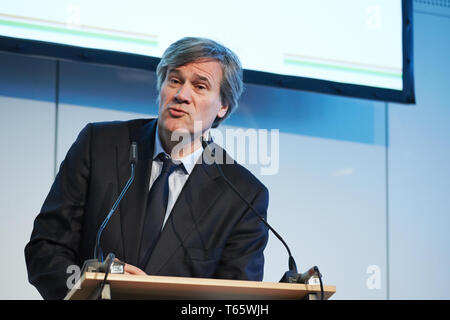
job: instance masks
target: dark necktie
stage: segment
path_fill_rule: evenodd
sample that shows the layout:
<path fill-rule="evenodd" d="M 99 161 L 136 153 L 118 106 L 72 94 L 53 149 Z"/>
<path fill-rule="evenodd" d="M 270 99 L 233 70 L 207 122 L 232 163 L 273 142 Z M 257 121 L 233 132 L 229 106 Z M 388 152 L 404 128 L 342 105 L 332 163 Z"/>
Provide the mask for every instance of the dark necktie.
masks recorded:
<path fill-rule="evenodd" d="M 142 236 L 140 253 L 139 268 L 144 269 L 158 240 L 162 227 L 166 213 L 169 190 L 168 179 L 171 173 L 176 169 L 177 165 L 165 154 L 161 153 L 157 157 L 164 162 L 161 173 L 154 182 L 148 195 L 147 207 Z"/>

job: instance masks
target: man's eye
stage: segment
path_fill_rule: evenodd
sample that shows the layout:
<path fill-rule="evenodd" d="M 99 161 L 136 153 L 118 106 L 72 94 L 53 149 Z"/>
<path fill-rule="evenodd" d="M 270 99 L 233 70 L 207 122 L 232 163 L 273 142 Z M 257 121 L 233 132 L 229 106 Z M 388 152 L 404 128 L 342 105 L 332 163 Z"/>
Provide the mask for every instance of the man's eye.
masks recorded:
<path fill-rule="evenodd" d="M 207 89 L 205 85 L 196 85 L 196 88 L 200 90 L 204 90 Z"/>
<path fill-rule="evenodd" d="M 169 78 L 169 83 L 173 84 L 177 84 L 181 82 L 179 80 L 175 78 L 171 78 L 170 80 Z"/>

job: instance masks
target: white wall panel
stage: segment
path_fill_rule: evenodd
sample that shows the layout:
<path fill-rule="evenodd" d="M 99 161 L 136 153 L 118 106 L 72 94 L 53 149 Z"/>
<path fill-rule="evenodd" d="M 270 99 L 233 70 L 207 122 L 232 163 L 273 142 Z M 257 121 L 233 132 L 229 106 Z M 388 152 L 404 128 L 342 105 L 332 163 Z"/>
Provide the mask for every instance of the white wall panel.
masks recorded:
<path fill-rule="evenodd" d="M 0 69 L 2 73 L 0 80 L 0 149 L 2 153 L 0 160 L 0 254 L 2 261 L 0 265 L 0 299 L 39 299 L 40 296 L 36 289 L 29 284 L 25 265 L 24 248 L 30 237 L 34 218 L 38 213 L 51 185 L 53 178 L 55 120 L 54 105 L 54 88 L 55 62 L 6 54 L 0 54 Z"/>
<path fill-rule="evenodd" d="M 391 299 L 450 299 L 450 293 L 448 289 L 450 283 L 450 253 L 449 249 L 450 239 L 450 119 L 450 94 L 449 90 L 450 78 L 450 62 L 449 58 L 450 48 L 450 39 L 447 34 L 450 29 L 450 17 L 439 16 L 421 13 L 414 14 L 415 34 L 414 39 L 416 88 L 417 102 L 416 106 L 389 105 L 389 134 L 390 138 L 389 155 L 389 225 L 391 278 L 390 276 Z"/>

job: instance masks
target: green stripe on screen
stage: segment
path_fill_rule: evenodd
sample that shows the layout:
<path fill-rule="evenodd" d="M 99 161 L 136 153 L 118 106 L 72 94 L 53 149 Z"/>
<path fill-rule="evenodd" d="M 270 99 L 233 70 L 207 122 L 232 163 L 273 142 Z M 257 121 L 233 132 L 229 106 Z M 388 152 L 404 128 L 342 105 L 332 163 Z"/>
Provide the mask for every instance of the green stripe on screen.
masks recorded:
<path fill-rule="evenodd" d="M 310 67 L 318 68 L 322 69 L 335 70 L 351 72 L 366 74 L 397 78 L 402 78 L 402 73 L 398 73 L 379 71 L 372 70 L 359 68 L 349 67 L 327 64 L 296 60 L 292 59 L 284 58 L 284 62 L 289 64 L 300 65 Z"/>
<path fill-rule="evenodd" d="M 113 35 L 103 33 L 99 33 L 81 30 L 70 29 L 61 27 L 48 26 L 15 21 L 5 20 L 0 19 L 0 24 L 5 26 L 22 28 L 41 31 L 79 36 L 108 40 L 125 42 L 138 44 L 145 45 L 156 46 L 158 42 L 155 40 L 148 40 L 144 39 L 127 37 L 123 36 Z"/>

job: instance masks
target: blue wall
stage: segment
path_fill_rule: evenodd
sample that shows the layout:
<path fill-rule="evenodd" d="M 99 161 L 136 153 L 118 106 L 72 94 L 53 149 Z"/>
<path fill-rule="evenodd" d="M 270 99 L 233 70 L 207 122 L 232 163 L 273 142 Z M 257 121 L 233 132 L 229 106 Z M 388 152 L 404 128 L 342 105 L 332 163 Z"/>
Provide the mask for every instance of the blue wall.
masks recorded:
<path fill-rule="evenodd" d="M 261 165 L 247 165 L 270 189 L 269 220 L 289 244 L 301 271 L 317 264 L 321 268 L 325 283 L 338 286 L 335 299 L 449 299 L 450 276 L 444 272 L 450 267 L 450 256 L 448 252 L 450 217 L 450 134 L 449 51 L 450 9 L 416 1 L 414 5 L 414 39 L 417 105 L 403 105 L 252 85 L 247 85 L 238 110 L 221 128 L 280 129 L 279 170 L 275 175 L 261 175 Z M 87 122 L 148 117 L 156 114 L 155 73 L 147 71 L 63 61 L 59 62 L 59 83 L 56 87 L 57 62 L 49 59 L 0 53 L 0 146 L 3 155 L 0 159 L 0 190 L 2 197 L 0 204 L 0 254 L 12 262 L 0 266 L 0 299 L 28 299 L 39 298 L 37 291 L 27 283 L 23 249 L 30 235 L 33 221 L 51 185 L 56 169 L 80 130 Z M 287 267 L 287 256 L 281 244 L 271 235 L 266 252 L 265 281 L 278 281 Z M 11 279 L 9 270 L 16 270 L 17 277 Z"/>

